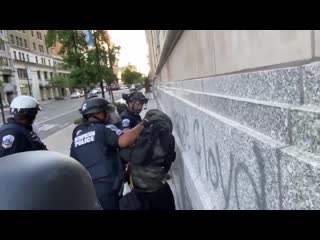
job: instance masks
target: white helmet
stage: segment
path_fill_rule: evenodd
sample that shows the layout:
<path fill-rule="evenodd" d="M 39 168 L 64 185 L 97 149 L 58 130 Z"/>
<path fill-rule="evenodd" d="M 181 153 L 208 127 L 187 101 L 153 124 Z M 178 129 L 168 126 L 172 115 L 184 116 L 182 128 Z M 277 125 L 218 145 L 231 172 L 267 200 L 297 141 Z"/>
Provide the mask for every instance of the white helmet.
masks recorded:
<path fill-rule="evenodd" d="M 11 103 L 10 106 L 10 113 L 16 115 L 33 115 L 35 116 L 41 108 L 39 102 L 34 98 L 29 96 L 23 95 L 22 95 L 15 98 L 14 99 Z"/>

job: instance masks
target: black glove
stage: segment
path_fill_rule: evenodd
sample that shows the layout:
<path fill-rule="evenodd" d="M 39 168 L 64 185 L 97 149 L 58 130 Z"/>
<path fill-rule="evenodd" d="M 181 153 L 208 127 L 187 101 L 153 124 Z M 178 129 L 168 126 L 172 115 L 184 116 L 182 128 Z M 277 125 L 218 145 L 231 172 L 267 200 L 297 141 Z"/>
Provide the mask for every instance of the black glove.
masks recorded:
<path fill-rule="evenodd" d="M 149 119 L 145 117 L 141 123 L 139 123 L 145 127 L 149 127 L 153 124 L 152 123 Z"/>

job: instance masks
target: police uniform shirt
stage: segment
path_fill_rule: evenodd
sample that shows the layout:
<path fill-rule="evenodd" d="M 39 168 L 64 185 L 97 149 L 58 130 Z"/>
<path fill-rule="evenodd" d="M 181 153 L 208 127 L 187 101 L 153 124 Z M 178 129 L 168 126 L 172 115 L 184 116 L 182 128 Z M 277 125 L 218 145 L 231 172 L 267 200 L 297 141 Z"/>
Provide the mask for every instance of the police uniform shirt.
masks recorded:
<path fill-rule="evenodd" d="M 142 120 L 140 116 L 140 115 L 135 114 L 128 110 L 126 110 L 121 114 L 122 122 L 122 127 L 125 128 L 129 128 L 131 129 L 138 125 Z"/>
<path fill-rule="evenodd" d="M 3 125 L 0 129 L 0 139 L 1 143 L 0 148 L 0 158 L 8 155 L 17 153 L 22 152 L 36 150 L 47 150 L 46 146 L 42 143 L 40 139 L 33 131 L 32 126 L 25 126 L 17 122 L 12 118 L 8 118 L 8 124 Z M 8 129 L 7 127 L 9 123 L 11 125 Z M 21 131 L 21 127 L 25 129 L 24 131 Z"/>
<path fill-rule="evenodd" d="M 94 182 L 102 179 L 105 180 L 113 180 L 117 175 L 119 167 L 119 163 L 117 158 L 118 142 L 119 136 L 124 132 L 115 126 L 110 124 L 106 125 L 102 123 L 96 122 L 92 122 L 83 124 L 76 127 L 74 131 L 72 136 L 73 140 L 71 148 L 71 152 L 70 156 L 77 160 L 87 169 L 91 176 Z"/>

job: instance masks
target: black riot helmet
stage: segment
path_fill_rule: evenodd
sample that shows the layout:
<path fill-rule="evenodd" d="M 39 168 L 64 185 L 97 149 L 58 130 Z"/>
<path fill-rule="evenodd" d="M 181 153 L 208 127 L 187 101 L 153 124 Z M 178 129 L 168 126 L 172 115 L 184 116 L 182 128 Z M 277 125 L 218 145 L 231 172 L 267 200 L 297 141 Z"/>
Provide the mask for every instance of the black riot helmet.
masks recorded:
<path fill-rule="evenodd" d="M 115 109 L 114 108 L 107 100 L 103 98 L 96 97 L 94 98 L 90 98 L 84 101 L 84 102 L 82 105 L 81 109 L 79 109 L 80 113 L 84 116 L 89 115 L 87 114 L 92 114 L 100 112 L 111 112 Z"/>
<path fill-rule="evenodd" d="M 84 167 L 74 159 L 56 152 L 44 151 L 28 151 L 11 155 L 1 158 L 0 165 L 0 210 L 102 210 L 98 200 L 97 201 L 95 190 L 90 175 Z"/>
<path fill-rule="evenodd" d="M 131 102 L 137 101 L 142 103 L 145 104 L 149 101 L 148 100 L 141 92 L 135 91 L 128 94 L 122 94 L 122 98 L 126 101 L 127 104 Z"/>

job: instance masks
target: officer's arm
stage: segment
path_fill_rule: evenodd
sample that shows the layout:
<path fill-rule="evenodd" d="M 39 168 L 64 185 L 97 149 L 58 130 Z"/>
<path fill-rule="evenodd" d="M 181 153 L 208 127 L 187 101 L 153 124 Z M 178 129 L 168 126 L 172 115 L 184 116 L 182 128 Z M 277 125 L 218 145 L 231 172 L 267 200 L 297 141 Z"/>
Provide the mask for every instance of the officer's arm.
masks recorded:
<path fill-rule="evenodd" d="M 120 135 L 118 139 L 118 146 L 122 148 L 127 147 L 133 144 L 139 136 L 142 131 L 143 131 L 144 127 L 143 125 L 139 124 L 137 126 L 131 129 L 129 129 L 123 132 L 124 133 Z"/>

